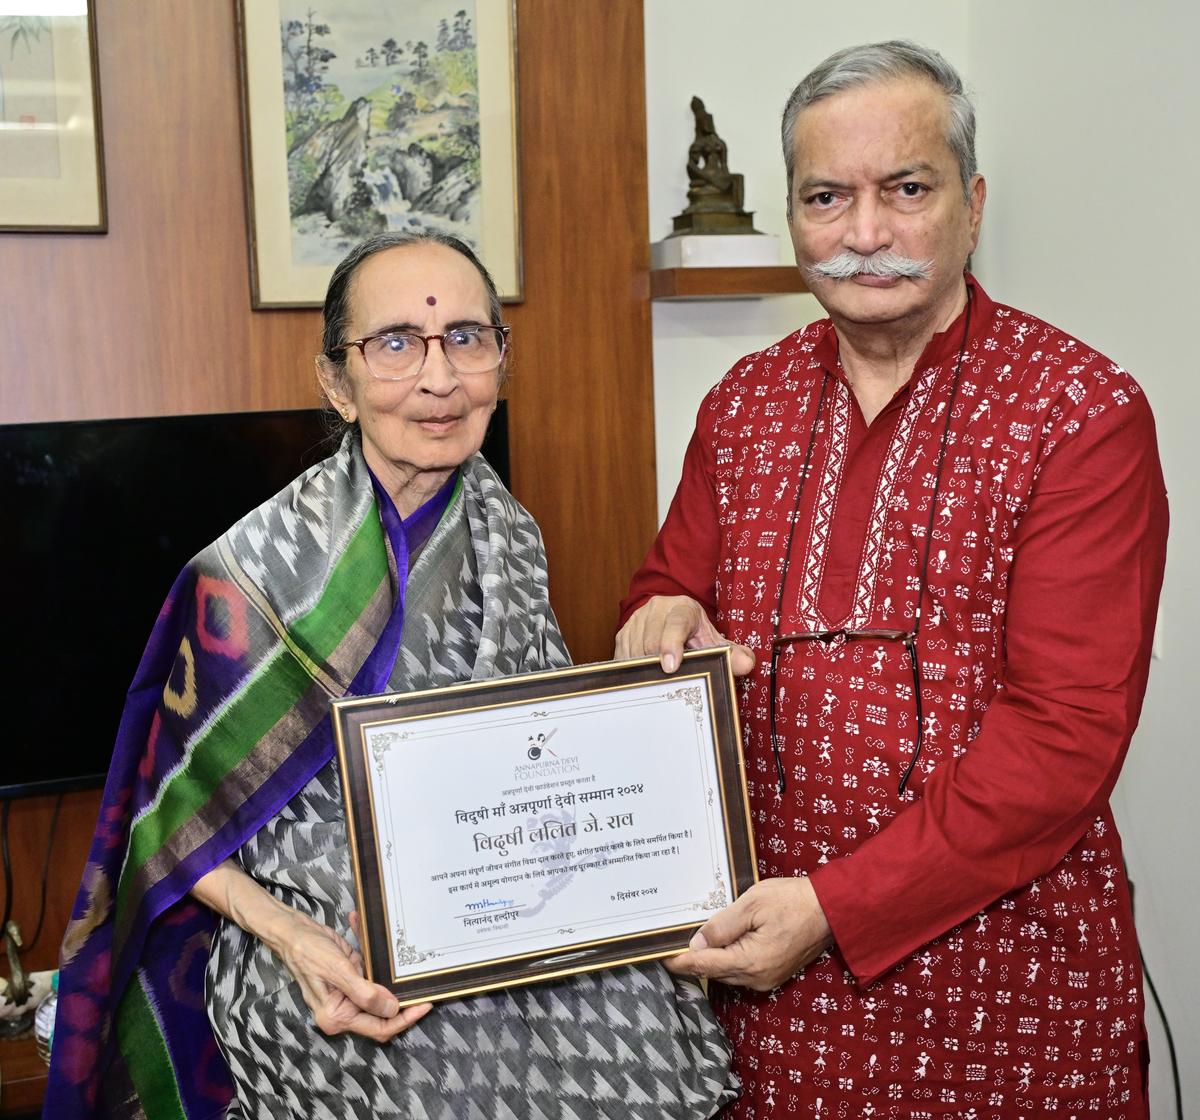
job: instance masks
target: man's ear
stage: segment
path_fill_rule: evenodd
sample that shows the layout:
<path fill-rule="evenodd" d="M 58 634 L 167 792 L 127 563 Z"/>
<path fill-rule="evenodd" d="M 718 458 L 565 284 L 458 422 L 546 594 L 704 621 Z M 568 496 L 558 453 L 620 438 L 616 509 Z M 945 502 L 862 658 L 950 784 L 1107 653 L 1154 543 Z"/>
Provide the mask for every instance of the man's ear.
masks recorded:
<path fill-rule="evenodd" d="M 969 211 L 969 222 L 971 237 L 970 243 L 972 253 L 977 248 L 987 191 L 986 182 L 983 176 L 977 173 L 973 176 L 970 184 L 968 201 Z"/>

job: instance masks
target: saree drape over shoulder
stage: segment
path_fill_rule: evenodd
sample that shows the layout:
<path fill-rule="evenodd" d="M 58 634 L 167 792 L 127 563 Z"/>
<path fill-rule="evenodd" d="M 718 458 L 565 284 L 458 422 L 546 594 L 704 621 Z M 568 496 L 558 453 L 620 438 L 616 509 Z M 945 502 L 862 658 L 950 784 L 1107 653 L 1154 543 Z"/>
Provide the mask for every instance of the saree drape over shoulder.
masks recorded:
<path fill-rule="evenodd" d="M 383 1047 L 352 1035 L 327 1040 L 305 1019 L 283 1020 L 279 1067 L 286 1052 L 300 1082 L 270 1097 L 252 1058 L 229 1053 L 238 1081 L 237 1105 L 229 1065 L 215 1040 L 203 994 L 216 920 L 187 893 L 198 878 L 235 854 L 252 874 L 276 857 L 263 841 L 312 811 L 341 828 L 328 711 L 334 697 L 508 675 L 569 662 L 549 603 L 544 555 L 537 526 L 478 455 L 464 464 L 445 515 L 413 569 L 426 573 L 407 628 L 408 538 L 390 501 L 377 498 L 356 437 L 348 436 L 335 456 L 311 469 L 202 552 L 178 578 L 157 621 L 128 697 L 93 846 L 63 948 L 59 1007 L 45 1116 L 198 1117 L 247 1114 L 446 1116 L 609 1116 L 605 1105 L 645 1100 L 648 1116 L 707 1117 L 727 1097 L 728 1051 L 698 991 L 676 986 L 659 966 L 621 969 L 437 1008 L 420 1024 Z M 346 884 L 316 901 L 317 914 L 345 929 Z M 232 1000 L 215 977 L 214 1014 L 227 1014 Z M 285 887 L 269 878 L 262 884 L 282 898 Z M 303 1065 L 308 1051 L 333 1058 Z"/>

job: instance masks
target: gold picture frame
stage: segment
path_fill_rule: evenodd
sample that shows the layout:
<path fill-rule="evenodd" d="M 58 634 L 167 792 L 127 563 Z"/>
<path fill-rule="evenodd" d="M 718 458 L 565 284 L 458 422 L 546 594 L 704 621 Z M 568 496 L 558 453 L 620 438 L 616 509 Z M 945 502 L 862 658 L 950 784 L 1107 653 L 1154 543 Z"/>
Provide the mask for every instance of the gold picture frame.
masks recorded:
<path fill-rule="evenodd" d="M 477 0 L 471 16 L 456 0 L 424 0 L 396 7 L 358 0 L 237 0 L 252 305 L 255 309 L 321 306 L 332 268 L 359 240 L 382 230 L 435 230 L 455 235 L 473 246 L 493 276 L 505 303 L 523 299 L 517 154 L 516 21 L 514 0 Z"/>
<path fill-rule="evenodd" d="M 107 232 L 107 223 L 94 0 L 87 0 L 78 14 L 30 15 L 0 14 L 0 232 Z"/>
<path fill-rule="evenodd" d="M 758 881 L 733 678 L 727 649 L 688 651 L 677 673 L 667 676 L 654 658 L 581 666 L 422 691 L 335 701 L 333 719 L 347 818 L 365 968 L 369 978 L 392 989 L 403 1005 L 458 997 L 671 955 L 685 949 L 696 928 Z"/>

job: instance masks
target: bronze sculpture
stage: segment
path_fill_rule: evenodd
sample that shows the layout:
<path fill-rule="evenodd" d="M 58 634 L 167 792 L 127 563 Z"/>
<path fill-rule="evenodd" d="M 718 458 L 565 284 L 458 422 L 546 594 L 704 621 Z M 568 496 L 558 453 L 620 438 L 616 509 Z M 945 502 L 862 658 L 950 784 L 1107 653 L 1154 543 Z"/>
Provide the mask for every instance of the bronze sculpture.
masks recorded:
<path fill-rule="evenodd" d="M 699 97 L 694 96 L 690 102 L 695 119 L 695 138 L 689 148 L 687 166 L 689 178 L 688 207 L 673 219 L 674 230 L 670 237 L 685 234 L 729 234 L 755 233 L 751 214 L 743 210 L 743 176 L 729 172 L 726 144 L 716 132 L 712 117 Z"/>

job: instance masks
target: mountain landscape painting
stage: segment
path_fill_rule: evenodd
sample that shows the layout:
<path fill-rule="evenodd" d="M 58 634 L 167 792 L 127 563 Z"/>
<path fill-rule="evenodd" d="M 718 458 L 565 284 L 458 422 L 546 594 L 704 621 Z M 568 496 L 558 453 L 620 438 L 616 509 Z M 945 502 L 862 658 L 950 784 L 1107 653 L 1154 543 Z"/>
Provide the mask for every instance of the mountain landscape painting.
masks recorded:
<path fill-rule="evenodd" d="M 281 0 L 279 38 L 283 67 L 283 96 L 292 264 L 299 266 L 335 264 L 358 240 L 384 230 L 433 230 L 450 233 L 477 247 L 481 239 L 481 193 L 479 88 L 474 0 L 325 0 Z"/>

